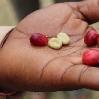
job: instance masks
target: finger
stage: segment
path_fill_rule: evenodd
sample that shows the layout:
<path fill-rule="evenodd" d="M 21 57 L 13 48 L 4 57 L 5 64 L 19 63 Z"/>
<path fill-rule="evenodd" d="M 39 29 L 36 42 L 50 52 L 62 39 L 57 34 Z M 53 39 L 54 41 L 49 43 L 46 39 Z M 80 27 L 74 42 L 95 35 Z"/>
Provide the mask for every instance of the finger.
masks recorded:
<path fill-rule="evenodd" d="M 88 67 L 81 75 L 80 79 L 80 83 L 82 87 L 88 88 L 96 90 L 99 90 L 99 68 L 93 67 Z"/>
<path fill-rule="evenodd" d="M 86 0 L 83 0 L 85 1 L 78 2 L 74 3 L 76 2 L 70 2 L 68 3 L 69 5 L 70 6 L 74 9 L 78 10 L 83 16 L 84 18 L 83 19 L 90 23 L 92 23 L 96 22 L 99 18 L 99 16 L 98 18 L 99 14 L 97 13 L 96 13 L 98 9 L 98 0 L 93 0 L 95 1 L 91 0 L 90 1 Z M 93 7 L 92 8 L 92 6 L 93 6 Z"/>
<path fill-rule="evenodd" d="M 99 68 L 97 67 L 86 66 L 87 68 L 82 72 L 81 73 L 81 77 L 80 75 L 79 81 L 82 87 L 88 88 L 96 90 L 99 90 L 99 76 L 98 78 L 99 74 Z M 88 31 L 93 28 L 91 27 L 88 29 Z M 96 30 L 99 31 L 99 29 Z"/>
<path fill-rule="evenodd" d="M 81 2 L 83 3 L 79 2 L 78 4 L 79 10 L 84 16 L 89 23 L 93 23 L 97 21 L 98 21 L 99 17 L 99 13 L 95 13 L 98 11 L 99 5 L 98 0 L 86 0 L 84 1 Z"/>

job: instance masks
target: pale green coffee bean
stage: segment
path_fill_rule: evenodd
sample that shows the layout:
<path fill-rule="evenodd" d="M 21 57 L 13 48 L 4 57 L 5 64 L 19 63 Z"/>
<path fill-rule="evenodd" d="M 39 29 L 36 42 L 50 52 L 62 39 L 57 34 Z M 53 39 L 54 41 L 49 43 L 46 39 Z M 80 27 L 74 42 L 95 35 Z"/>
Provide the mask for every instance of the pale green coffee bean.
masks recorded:
<path fill-rule="evenodd" d="M 62 32 L 58 34 L 57 37 L 59 39 L 62 41 L 63 45 L 66 45 L 70 43 L 70 37 L 65 33 Z"/>
<path fill-rule="evenodd" d="M 62 41 L 60 39 L 56 38 L 51 38 L 48 42 L 48 46 L 51 48 L 56 49 L 60 49 L 62 46 Z"/>

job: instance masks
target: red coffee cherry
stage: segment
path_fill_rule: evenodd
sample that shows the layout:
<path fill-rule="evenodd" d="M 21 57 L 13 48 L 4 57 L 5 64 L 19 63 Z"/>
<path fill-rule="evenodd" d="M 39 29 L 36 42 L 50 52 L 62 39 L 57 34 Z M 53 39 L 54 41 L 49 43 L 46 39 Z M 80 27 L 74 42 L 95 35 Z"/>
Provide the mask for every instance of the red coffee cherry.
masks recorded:
<path fill-rule="evenodd" d="M 31 37 L 30 36 L 30 41 L 32 45 L 39 46 L 46 46 L 48 44 L 48 40 L 47 36 L 40 33 L 33 33 Z"/>
<path fill-rule="evenodd" d="M 99 65 L 99 50 L 97 49 L 88 49 L 90 50 L 86 50 L 83 54 L 82 60 L 83 64 L 91 66 L 95 66 Z"/>
<path fill-rule="evenodd" d="M 88 47 L 93 46 L 97 44 L 97 33 L 95 29 L 90 29 L 92 30 L 88 31 L 84 37 L 84 41 L 85 43 Z"/>

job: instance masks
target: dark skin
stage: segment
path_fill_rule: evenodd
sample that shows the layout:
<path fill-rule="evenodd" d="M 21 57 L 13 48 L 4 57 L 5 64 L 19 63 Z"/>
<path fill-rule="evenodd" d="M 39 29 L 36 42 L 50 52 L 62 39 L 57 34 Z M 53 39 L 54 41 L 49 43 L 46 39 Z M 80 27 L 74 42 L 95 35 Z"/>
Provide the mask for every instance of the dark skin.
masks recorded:
<path fill-rule="evenodd" d="M 95 12 L 98 11 L 99 6 L 97 2 L 98 0 L 89 0 L 85 1 L 76 3 L 62 3 L 53 5 L 43 9 L 37 11 L 31 14 L 21 21 L 16 27 L 10 34 L 8 38 L 0 52 L 0 65 L 1 63 L 0 72 L 0 84 L 4 89 L 11 90 L 20 91 L 18 90 L 25 91 L 25 90 L 32 91 L 47 91 L 68 90 L 72 90 L 82 88 L 88 88 L 96 90 L 99 90 L 99 78 L 98 80 L 99 72 L 99 68 L 87 66 L 82 64 L 82 54 L 84 50 L 88 49 L 84 43 L 83 40 L 84 34 L 85 36 L 86 31 L 90 29 L 87 22 L 94 22 L 99 19 L 99 13 Z M 32 46 L 31 45 L 29 41 L 30 36 L 34 33 L 40 32 L 50 37 L 53 37 L 57 35 L 60 31 L 68 33 L 71 39 L 71 41 L 70 45 L 66 46 L 65 46 L 59 50 L 54 50 L 48 47 L 49 46 L 44 47 L 40 47 Z"/>

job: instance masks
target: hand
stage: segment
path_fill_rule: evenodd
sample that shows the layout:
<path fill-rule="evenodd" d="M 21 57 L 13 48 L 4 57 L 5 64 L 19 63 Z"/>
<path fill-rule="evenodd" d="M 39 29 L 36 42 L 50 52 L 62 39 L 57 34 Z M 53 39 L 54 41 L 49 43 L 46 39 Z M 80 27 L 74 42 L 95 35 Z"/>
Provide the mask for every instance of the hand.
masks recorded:
<path fill-rule="evenodd" d="M 60 3 L 37 11 L 29 15 L 24 19 L 20 22 L 16 28 L 10 35 L 0 52 L 0 62 L 1 66 L 0 73 L 0 82 L 3 87 L 3 88 L 13 90 L 19 90 L 40 91 L 46 91 L 67 90 L 71 90 L 80 88 L 84 88 L 99 89 L 98 83 L 99 81 L 98 77 L 99 75 L 99 69 L 94 67 L 89 67 L 85 65 L 83 65 L 81 60 L 82 54 L 82 53 L 86 48 L 86 47 L 83 41 L 84 34 L 85 32 L 88 28 L 88 24 L 84 21 L 84 17 L 78 10 L 73 7 L 72 8 L 72 4 L 66 3 Z M 57 35 L 60 31 L 68 33 L 71 39 L 71 44 L 59 50 L 54 50 L 48 47 L 36 47 L 30 45 L 29 39 L 32 34 L 33 33 L 37 32 L 44 33 L 49 36 L 52 37 Z"/>

